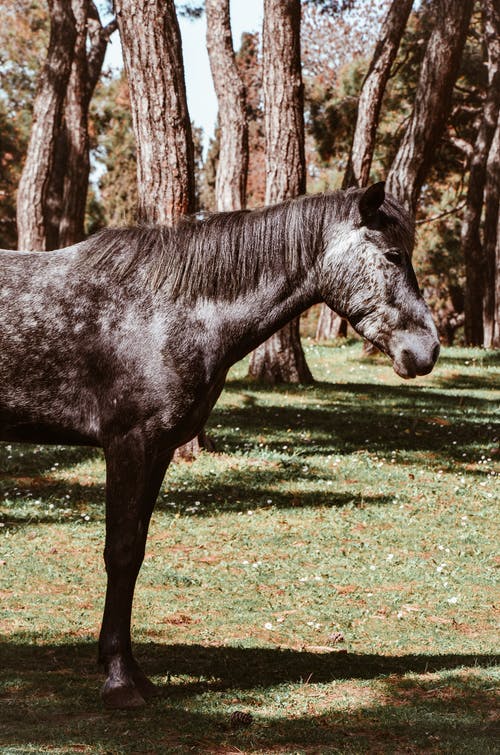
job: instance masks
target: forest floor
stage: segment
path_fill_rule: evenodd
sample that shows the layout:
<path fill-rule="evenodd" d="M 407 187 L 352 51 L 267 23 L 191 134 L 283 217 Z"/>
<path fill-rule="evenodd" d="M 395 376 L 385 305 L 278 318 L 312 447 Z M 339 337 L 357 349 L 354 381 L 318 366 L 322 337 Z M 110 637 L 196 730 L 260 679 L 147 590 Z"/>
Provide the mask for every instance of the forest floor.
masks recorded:
<path fill-rule="evenodd" d="M 499 752 L 495 612 L 500 600 L 495 588 L 500 422 L 500 353 L 446 348 L 433 374 L 409 383 L 399 380 L 383 357 L 363 360 L 359 343 L 323 347 L 307 341 L 305 354 L 318 382 L 314 386 L 269 388 L 247 381 L 245 363 L 235 366 L 208 426 L 218 451 L 170 468 L 154 516 L 134 606 L 134 639 L 138 660 L 160 688 L 161 696 L 135 712 L 106 711 L 98 698 L 102 677 L 96 663 L 96 643 L 106 583 L 102 560 L 104 525 L 104 463 L 97 449 L 0 445 L 0 752 L 5 755 L 24 753 L 319 753 L 488 753 Z"/>

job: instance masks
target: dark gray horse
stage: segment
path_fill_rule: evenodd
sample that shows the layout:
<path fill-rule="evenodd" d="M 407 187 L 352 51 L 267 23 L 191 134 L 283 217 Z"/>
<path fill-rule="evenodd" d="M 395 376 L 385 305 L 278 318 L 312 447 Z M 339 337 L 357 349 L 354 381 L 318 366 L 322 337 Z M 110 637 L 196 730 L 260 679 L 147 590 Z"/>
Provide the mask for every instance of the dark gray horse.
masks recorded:
<path fill-rule="evenodd" d="M 435 326 L 420 294 L 409 256 L 413 245 L 413 225 L 397 201 L 384 195 L 383 183 L 367 189 L 305 197 L 255 211 L 217 214 L 204 219 L 184 220 L 174 228 L 108 229 L 68 249 L 51 252 L 0 252 L 1 329 L 0 334 L 0 440 L 95 445 L 104 448 L 107 468 L 105 561 L 108 583 L 98 652 L 107 674 L 102 697 L 110 707 L 135 707 L 155 691 L 133 658 L 130 635 L 133 589 L 143 559 L 149 519 L 173 450 L 193 437 L 203 426 L 222 389 L 228 368 L 286 323 L 320 300 L 348 319 L 358 332 L 391 357 L 395 371 L 404 378 L 429 373 L 440 352 Z"/>

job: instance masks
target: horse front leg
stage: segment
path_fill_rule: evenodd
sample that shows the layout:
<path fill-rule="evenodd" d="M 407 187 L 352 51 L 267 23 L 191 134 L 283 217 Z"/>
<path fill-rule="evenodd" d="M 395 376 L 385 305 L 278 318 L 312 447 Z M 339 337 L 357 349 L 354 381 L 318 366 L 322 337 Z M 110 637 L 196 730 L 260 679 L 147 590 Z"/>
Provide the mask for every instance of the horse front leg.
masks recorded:
<path fill-rule="evenodd" d="M 171 455 L 159 454 L 145 440 L 141 432 L 132 432 L 123 437 L 114 439 L 105 446 L 107 475 L 106 488 L 106 537 L 104 557 L 107 574 L 107 588 L 103 619 L 99 641 L 99 661 L 104 664 L 107 678 L 102 691 L 103 700 L 108 707 L 119 708 L 139 707 L 155 690 L 154 686 L 141 671 L 132 654 L 130 631 L 132 606 L 135 583 L 143 560 L 149 523 L 156 499 Z"/>

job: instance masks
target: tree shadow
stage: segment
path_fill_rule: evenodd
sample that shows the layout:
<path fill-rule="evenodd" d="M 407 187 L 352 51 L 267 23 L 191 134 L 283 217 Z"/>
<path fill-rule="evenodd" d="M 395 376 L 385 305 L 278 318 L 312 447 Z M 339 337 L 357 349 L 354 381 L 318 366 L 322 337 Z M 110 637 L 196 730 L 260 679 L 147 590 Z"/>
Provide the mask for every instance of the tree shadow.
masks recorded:
<path fill-rule="evenodd" d="M 250 461 L 214 474 L 203 469 L 187 476 L 182 492 L 173 489 L 159 497 L 158 509 L 190 509 L 192 514 L 211 514 L 214 509 L 232 511 L 246 510 L 268 504 L 283 508 L 383 504 L 390 503 L 389 497 L 337 491 L 325 485 L 325 469 L 314 468 L 309 457 L 354 453 L 361 449 L 383 456 L 398 452 L 398 463 L 405 463 L 405 456 L 417 453 L 424 455 L 426 466 L 440 468 L 469 460 L 477 454 L 482 438 L 487 444 L 500 426 L 495 416 L 496 402 L 485 398 L 454 395 L 427 387 L 388 386 L 369 383 L 318 383 L 310 387 L 287 386 L 287 395 L 306 394 L 308 403 L 284 406 L 277 403 L 266 403 L 269 387 L 242 380 L 228 382 L 225 391 L 238 397 L 237 407 L 216 406 L 210 422 L 218 450 L 259 457 L 258 469 Z M 100 449 L 0 444 L 0 464 L 5 471 L 0 478 L 0 494 L 16 502 L 20 498 L 27 502 L 24 507 L 7 507 L 5 525 L 15 527 L 34 522 L 62 522 L 61 509 L 86 507 L 93 518 L 103 518 L 104 484 L 96 481 L 84 486 L 79 479 L 60 479 L 51 474 L 55 468 L 62 470 L 102 456 Z M 291 491 L 290 481 L 300 481 L 302 488 L 298 494 Z M 485 468 L 467 471 L 478 476 L 488 474 Z M 262 455 L 263 446 L 266 453 L 275 453 L 274 459 Z"/>
<path fill-rule="evenodd" d="M 451 390 L 477 391 L 479 390 L 500 391 L 500 377 L 496 374 L 481 375 L 465 374 L 458 374 L 460 375 L 439 376 L 434 379 L 440 387 Z M 469 405 L 469 396 L 467 399 L 467 405 Z"/>
<path fill-rule="evenodd" d="M 406 452 L 432 452 L 436 465 L 448 461 L 462 461 L 463 454 L 480 443 L 483 437 L 486 444 L 500 425 L 495 414 L 497 403 L 494 399 L 458 396 L 426 388 L 411 388 L 364 383 L 334 384 L 320 383 L 305 389 L 309 395 L 322 402 L 320 405 L 283 406 L 263 403 L 259 396 L 270 389 L 241 381 L 227 383 L 226 391 L 243 397 L 243 406 L 231 407 L 216 407 L 211 420 L 232 429 L 226 440 L 229 450 L 254 447 L 257 439 L 264 437 L 266 449 L 282 452 L 285 433 L 289 431 L 286 441 L 287 449 L 299 454 L 320 454 L 351 453 L 363 448 L 384 455 L 402 449 Z M 294 395 L 300 392 L 300 386 L 287 387 L 287 393 Z M 269 441 L 267 434 L 274 438 Z"/>
<path fill-rule="evenodd" d="M 423 674 L 462 668 L 484 668 L 497 665 L 500 661 L 500 654 L 414 654 L 392 655 L 347 652 L 334 649 L 330 652 L 313 652 L 284 648 L 186 644 L 164 644 L 156 642 L 134 643 L 136 657 L 147 674 L 164 680 L 162 687 L 169 697 L 185 697 L 198 693 L 200 689 L 215 689 L 269 687 L 285 683 L 309 683 L 322 684 L 340 680 L 368 680 L 392 675 Z M 96 658 L 96 647 L 92 641 L 55 644 L 33 644 L 33 638 L 23 644 L 21 636 L 17 636 L 13 642 L 0 638 L 1 676 L 4 683 L 12 676 L 23 675 L 36 679 L 42 673 L 56 680 L 61 676 L 74 676 L 76 684 L 83 671 L 83 683 L 88 675 L 94 678 L 100 676 Z M 175 677 L 186 677 L 185 682 L 177 687 L 167 681 Z"/>
<path fill-rule="evenodd" d="M 491 681 L 479 677 L 477 671 L 499 661 L 494 654 L 415 654 L 398 656 L 335 652 L 320 654 L 285 649 L 146 643 L 138 646 L 138 656 L 147 672 L 161 682 L 161 697 L 140 711 L 104 712 L 97 697 L 99 677 L 95 669 L 95 649 L 88 643 L 35 646 L 1 642 L 0 651 L 3 663 L 0 674 L 3 689 L 0 728 L 4 745 L 67 746 L 70 741 L 89 747 L 100 746 L 122 752 L 222 752 L 220 745 L 243 747 L 245 752 L 296 746 L 307 747 L 306 752 L 406 752 L 402 744 L 423 741 L 436 734 L 440 745 L 472 738 L 482 752 L 489 752 L 488 743 L 495 732 L 485 716 L 495 703 Z M 317 710 L 308 706 L 308 714 L 289 714 L 286 707 L 274 715 L 260 715 L 257 696 L 279 685 L 301 685 L 303 698 L 322 703 Z M 358 681 L 378 680 L 381 694 L 349 706 L 337 705 L 338 700 L 321 685 L 330 683 L 347 684 Z M 231 711 L 242 706 L 253 710 L 254 718 L 250 729 L 236 732 L 231 726 Z M 145 749 L 127 743 L 122 732 L 132 729 Z M 419 679 L 413 675 L 447 671 L 445 681 L 429 676 Z M 206 704 L 208 696 L 219 703 L 215 708 Z M 396 749 L 386 749 L 389 741 Z"/>
<path fill-rule="evenodd" d="M 24 475 L 41 476 L 51 471 L 54 466 L 69 467 L 87 461 L 102 457 L 102 449 L 86 446 L 59 446 L 0 442 L 0 465 L 1 475 L 14 475 L 20 473 Z"/>
<path fill-rule="evenodd" d="M 477 350 L 477 353 L 472 356 L 455 356 L 451 354 L 441 353 L 438 364 L 441 366 L 454 365 L 467 368 L 470 364 L 477 366 L 496 366 L 500 365 L 500 350 L 496 349 L 490 350 Z"/>

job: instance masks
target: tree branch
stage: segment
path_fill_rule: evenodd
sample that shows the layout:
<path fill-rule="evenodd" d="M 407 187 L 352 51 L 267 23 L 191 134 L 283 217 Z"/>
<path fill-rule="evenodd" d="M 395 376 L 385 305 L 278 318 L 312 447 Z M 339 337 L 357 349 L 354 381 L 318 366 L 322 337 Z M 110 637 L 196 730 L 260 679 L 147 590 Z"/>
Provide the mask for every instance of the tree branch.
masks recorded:
<path fill-rule="evenodd" d="M 426 218 L 422 220 L 416 221 L 416 225 L 420 225 L 435 221 L 447 216 L 452 215 L 457 213 L 464 208 L 466 204 L 466 199 L 464 201 L 451 210 L 444 212 L 430 218 Z"/>

